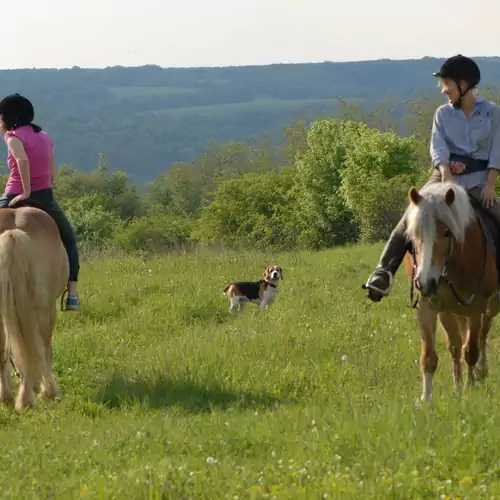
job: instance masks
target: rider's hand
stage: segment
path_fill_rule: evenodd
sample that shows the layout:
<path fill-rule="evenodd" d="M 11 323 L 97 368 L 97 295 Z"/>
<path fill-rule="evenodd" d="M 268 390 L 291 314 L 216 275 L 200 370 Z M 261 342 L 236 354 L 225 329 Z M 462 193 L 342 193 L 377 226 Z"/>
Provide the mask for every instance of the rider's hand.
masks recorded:
<path fill-rule="evenodd" d="M 30 194 L 25 193 L 21 193 L 23 194 L 18 195 L 10 201 L 9 206 L 10 207 L 12 207 L 18 203 L 26 200 L 30 197 Z"/>
<path fill-rule="evenodd" d="M 490 183 L 486 183 L 482 191 L 482 199 L 484 206 L 488 208 L 493 206 L 497 201 L 494 185 Z"/>

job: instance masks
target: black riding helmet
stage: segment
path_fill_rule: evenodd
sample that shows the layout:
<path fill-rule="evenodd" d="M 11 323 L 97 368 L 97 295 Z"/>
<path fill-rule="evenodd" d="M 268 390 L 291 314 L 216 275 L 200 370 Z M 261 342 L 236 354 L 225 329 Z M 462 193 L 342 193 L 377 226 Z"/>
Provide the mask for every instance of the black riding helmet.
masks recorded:
<path fill-rule="evenodd" d="M 0 101 L 0 115 L 2 115 L 2 119 L 7 130 L 13 130 L 22 126 L 31 125 L 34 118 L 34 109 L 32 104 L 27 98 L 16 93 L 7 96 Z"/>
<path fill-rule="evenodd" d="M 460 54 L 458 55 L 451 57 L 444 62 L 438 72 L 434 72 L 433 76 L 454 81 L 457 85 L 460 93 L 460 97 L 454 105 L 455 108 L 461 108 L 462 100 L 466 93 L 468 92 L 479 84 L 481 77 L 480 71 L 478 65 L 471 59 Z M 468 85 L 464 92 L 460 87 L 460 81 L 466 81 Z"/>

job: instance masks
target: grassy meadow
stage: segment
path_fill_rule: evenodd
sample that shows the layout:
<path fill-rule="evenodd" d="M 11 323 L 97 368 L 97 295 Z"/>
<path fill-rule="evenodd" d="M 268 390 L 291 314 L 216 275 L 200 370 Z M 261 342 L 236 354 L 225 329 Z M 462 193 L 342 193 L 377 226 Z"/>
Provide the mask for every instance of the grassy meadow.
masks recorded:
<path fill-rule="evenodd" d="M 408 285 L 402 272 L 397 277 L 393 295 L 379 304 L 368 302 L 360 286 L 377 259 L 382 246 L 345 248 L 322 252 L 274 255 L 233 253 L 169 255 L 146 260 L 124 258 L 85 262 L 81 274 L 82 312 L 60 314 L 54 338 L 54 366 L 64 399 L 58 404 L 37 403 L 35 409 L 24 414 L 0 407 L 0 489 L 2 498 L 110 499 L 246 499 L 269 498 L 415 499 L 500 498 L 500 423 L 499 346 L 494 325 L 490 342 L 490 380 L 457 402 L 452 393 L 451 362 L 441 333 L 439 347 L 440 362 L 435 380 L 433 403 L 423 407 L 417 404 L 421 387 L 418 363 L 420 342 L 412 310 L 408 308 Z M 265 266 L 276 263 L 283 267 L 284 275 L 275 304 L 261 317 L 256 306 L 248 305 L 242 316 L 231 317 L 221 288 L 232 279 L 259 279 Z"/>

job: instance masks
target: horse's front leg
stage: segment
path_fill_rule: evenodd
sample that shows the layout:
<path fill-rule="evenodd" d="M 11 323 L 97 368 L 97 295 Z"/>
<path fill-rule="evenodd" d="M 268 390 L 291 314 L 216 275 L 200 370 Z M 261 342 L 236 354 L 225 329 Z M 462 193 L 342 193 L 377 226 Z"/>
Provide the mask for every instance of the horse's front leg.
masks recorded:
<path fill-rule="evenodd" d="M 454 386 L 458 396 L 460 396 L 462 389 L 462 372 L 461 368 L 462 344 L 466 336 L 468 322 L 466 317 L 456 315 L 452 313 L 448 313 L 440 312 L 439 317 L 440 321 L 448 337 L 448 347 L 452 360 L 452 370 Z"/>
<path fill-rule="evenodd" d="M 423 381 L 421 401 L 427 402 L 430 398 L 432 393 L 432 385 L 433 377 L 438 365 L 438 357 L 436 349 L 436 340 L 437 312 L 432 309 L 426 300 L 422 300 L 420 306 L 417 310 L 417 320 L 421 336 L 421 348 L 420 365 Z"/>
<path fill-rule="evenodd" d="M 492 323 L 492 319 L 488 314 L 484 313 L 481 320 L 481 326 L 479 334 L 479 358 L 476 365 L 475 370 L 475 375 L 477 380 L 484 380 L 488 375 L 487 345 L 487 340 L 488 334 L 491 328 Z"/>
<path fill-rule="evenodd" d="M 463 356 L 468 366 L 467 386 L 470 387 L 474 385 L 475 380 L 474 369 L 479 358 L 479 334 L 481 329 L 482 323 L 481 315 L 471 316 L 469 320 L 469 328 L 467 338 L 463 348 Z"/>

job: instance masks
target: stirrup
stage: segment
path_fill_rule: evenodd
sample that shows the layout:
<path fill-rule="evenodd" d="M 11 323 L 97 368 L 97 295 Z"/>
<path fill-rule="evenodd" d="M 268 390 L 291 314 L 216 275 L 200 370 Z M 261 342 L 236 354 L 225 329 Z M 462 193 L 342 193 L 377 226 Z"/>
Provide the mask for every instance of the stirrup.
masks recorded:
<path fill-rule="evenodd" d="M 382 268 L 378 268 L 380 269 L 375 270 L 364 285 L 362 285 L 362 290 L 369 289 L 375 291 L 379 293 L 383 296 L 388 296 L 389 293 L 392 287 L 393 278 L 393 274 L 389 271 L 386 270 Z M 388 276 L 389 280 L 389 284 L 386 290 L 383 290 L 369 283 L 370 279 L 376 274 L 381 272 L 385 273 Z"/>

